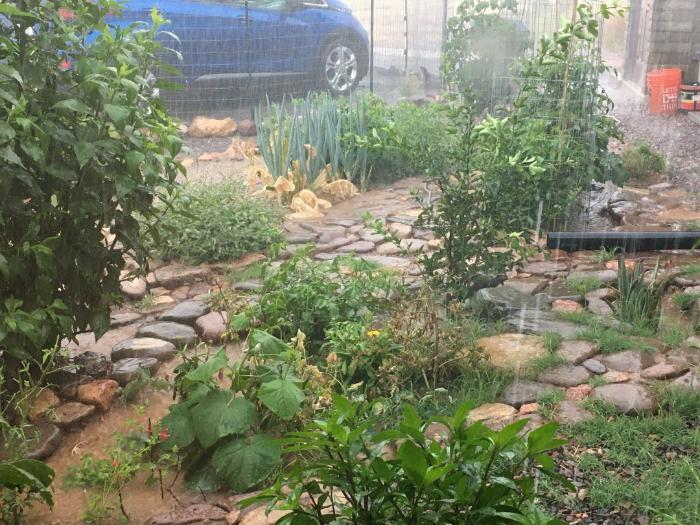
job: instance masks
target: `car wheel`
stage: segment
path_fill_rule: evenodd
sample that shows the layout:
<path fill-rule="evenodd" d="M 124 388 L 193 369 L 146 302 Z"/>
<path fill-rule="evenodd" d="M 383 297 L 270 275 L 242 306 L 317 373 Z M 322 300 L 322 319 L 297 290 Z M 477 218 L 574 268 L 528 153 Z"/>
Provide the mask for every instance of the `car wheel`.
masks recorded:
<path fill-rule="evenodd" d="M 359 64 L 357 48 L 356 44 L 345 40 L 340 40 L 332 43 L 326 47 L 321 60 L 321 77 L 322 87 L 330 92 L 334 95 L 346 95 L 357 85 L 360 79 Z"/>

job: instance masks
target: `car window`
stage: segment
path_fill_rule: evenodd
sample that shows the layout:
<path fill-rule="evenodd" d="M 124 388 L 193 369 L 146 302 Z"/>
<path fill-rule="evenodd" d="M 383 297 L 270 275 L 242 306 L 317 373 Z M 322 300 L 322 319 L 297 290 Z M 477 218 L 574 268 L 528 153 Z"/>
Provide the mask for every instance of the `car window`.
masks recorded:
<path fill-rule="evenodd" d="M 287 7 L 288 3 L 288 0 L 248 0 L 247 3 L 249 8 L 252 8 L 266 10 L 281 10 Z M 246 1 L 244 0 L 234 0 L 230 2 L 237 6 L 245 7 Z"/>

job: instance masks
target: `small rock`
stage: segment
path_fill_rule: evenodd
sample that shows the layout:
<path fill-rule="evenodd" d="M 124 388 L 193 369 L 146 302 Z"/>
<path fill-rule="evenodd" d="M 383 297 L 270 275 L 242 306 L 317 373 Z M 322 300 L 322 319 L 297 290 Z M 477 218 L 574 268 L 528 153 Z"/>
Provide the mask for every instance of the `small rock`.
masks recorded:
<path fill-rule="evenodd" d="M 523 294 L 530 295 L 534 295 L 544 290 L 548 286 L 549 282 L 547 279 L 535 277 L 528 277 L 522 278 L 509 279 L 504 282 L 503 285 L 514 289 Z"/>
<path fill-rule="evenodd" d="M 527 415 L 535 413 L 539 410 L 539 404 L 535 402 L 536 403 L 530 403 L 524 404 L 520 407 L 519 412 L 520 415 Z"/>
<path fill-rule="evenodd" d="M 516 380 L 505 388 L 499 399 L 499 401 L 517 408 L 521 407 L 522 405 L 534 403 L 544 392 L 549 392 L 561 389 L 537 382 Z"/>
<path fill-rule="evenodd" d="M 402 250 L 399 246 L 392 242 L 386 242 L 376 247 L 377 254 L 382 255 L 394 255 L 398 254 L 402 252 Z"/>
<path fill-rule="evenodd" d="M 594 314 L 607 317 L 611 317 L 613 315 L 613 311 L 611 307 L 608 303 L 601 299 L 593 298 L 593 297 L 587 300 L 587 307 L 590 312 Z"/>
<path fill-rule="evenodd" d="M 128 358 L 155 358 L 161 361 L 167 361 L 176 355 L 177 351 L 175 345 L 165 340 L 146 337 L 138 337 L 125 340 L 112 347 L 111 358 L 113 362 Z"/>
<path fill-rule="evenodd" d="M 108 410 L 118 393 L 119 388 L 119 384 L 115 381 L 111 379 L 97 380 L 78 386 L 77 396 L 79 401 L 83 403 L 97 406 L 104 411 Z"/>
<path fill-rule="evenodd" d="M 590 374 L 583 366 L 562 365 L 543 371 L 538 377 L 538 381 L 553 384 L 557 386 L 568 387 L 576 386 L 586 382 L 590 378 Z"/>
<path fill-rule="evenodd" d="M 110 328 L 117 328 L 129 325 L 141 319 L 142 315 L 138 313 L 134 312 L 125 312 L 111 315 L 110 320 Z"/>
<path fill-rule="evenodd" d="M 231 118 L 217 119 L 209 118 L 202 116 L 196 116 L 188 128 L 189 136 L 197 138 L 222 137 L 226 137 L 234 134 L 237 129 L 237 123 Z"/>
<path fill-rule="evenodd" d="M 645 379 L 653 379 L 658 380 L 675 378 L 688 371 L 688 367 L 675 363 L 658 363 L 641 371 L 641 377 Z"/>
<path fill-rule="evenodd" d="M 197 335 L 193 328 L 187 325 L 171 322 L 160 322 L 140 327 L 136 334 L 137 337 L 149 337 L 166 340 L 178 347 L 182 347 L 196 343 L 197 339 Z"/>
<path fill-rule="evenodd" d="M 694 371 L 692 371 L 676 379 L 669 384 L 674 387 L 689 389 L 696 392 L 700 391 L 700 374 Z"/>
<path fill-rule="evenodd" d="M 654 364 L 654 357 L 650 352 L 632 351 L 624 351 L 604 356 L 600 359 L 607 368 L 618 371 L 624 372 L 639 373 L 644 369 Z"/>
<path fill-rule="evenodd" d="M 115 362 L 112 373 L 110 377 L 116 381 L 123 387 L 130 382 L 141 378 L 142 370 L 147 370 L 152 378 L 159 366 L 160 362 L 155 358 L 147 357 L 149 358 L 125 358 Z"/>
<path fill-rule="evenodd" d="M 572 401 L 581 401 L 590 395 L 592 391 L 592 387 L 587 384 L 581 384 L 573 387 L 567 388 L 566 393 L 566 399 Z"/>
<path fill-rule="evenodd" d="M 446 441 L 449 437 L 449 428 L 441 423 L 432 423 L 424 430 L 424 434 L 426 438 L 431 439 L 438 442 L 442 442 Z"/>
<path fill-rule="evenodd" d="M 34 422 L 44 417 L 47 413 L 60 405 L 60 400 L 54 391 L 49 388 L 45 388 L 40 391 L 31 404 L 27 414 L 30 421 Z"/>
<path fill-rule="evenodd" d="M 50 414 L 49 419 L 51 422 L 63 428 L 71 428 L 88 419 L 95 411 L 95 406 L 85 404 L 77 402 L 69 402 L 63 404 Z"/>
<path fill-rule="evenodd" d="M 518 413 L 516 409 L 508 405 L 500 403 L 488 403 L 470 411 L 467 418 L 468 423 L 472 424 L 478 421 L 482 421 L 491 428 L 499 428 L 509 423 Z"/>
<path fill-rule="evenodd" d="M 390 222 L 388 226 L 388 231 L 394 234 L 397 238 L 402 239 L 408 238 L 412 234 L 413 228 L 409 225 L 397 222 Z"/>
<path fill-rule="evenodd" d="M 197 319 L 195 323 L 195 328 L 201 339 L 208 342 L 220 342 L 227 329 L 228 317 L 227 312 L 217 312 L 213 311 Z"/>
<path fill-rule="evenodd" d="M 100 353 L 92 351 L 87 351 L 80 354 L 73 359 L 73 361 L 78 367 L 79 372 L 97 379 L 106 377 L 111 372 L 111 363 L 107 357 Z"/>
<path fill-rule="evenodd" d="M 125 280 L 120 282 L 120 289 L 125 297 L 132 300 L 141 300 L 146 294 L 148 289 L 146 280 L 141 277 L 137 277 L 130 280 Z"/>
<path fill-rule="evenodd" d="M 162 314 L 158 319 L 162 321 L 170 321 L 190 325 L 194 325 L 196 319 L 207 314 L 211 309 L 208 305 L 200 301 L 192 300 L 188 300 L 179 304 L 174 308 Z"/>
<path fill-rule="evenodd" d="M 150 521 L 150 525 L 182 525 L 199 524 L 217 522 L 224 523 L 228 512 L 220 507 L 206 503 L 197 503 L 180 510 L 173 511 L 152 517 Z"/>
<path fill-rule="evenodd" d="M 236 525 L 240 521 L 241 515 L 241 511 L 238 509 L 234 509 L 225 516 L 225 521 L 227 525 Z"/>
<path fill-rule="evenodd" d="M 537 336 L 518 334 L 502 334 L 494 336 L 478 339 L 476 343 L 478 347 L 483 348 L 490 363 L 495 367 L 503 369 L 516 370 L 529 366 L 531 362 L 547 354 L 547 349 L 543 346 L 541 338 Z"/>
<path fill-rule="evenodd" d="M 336 252 L 343 253 L 366 253 L 374 250 L 375 246 L 374 242 L 363 240 L 340 247 Z"/>
<path fill-rule="evenodd" d="M 523 272 L 534 275 L 543 275 L 556 274 L 560 272 L 565 272 L 568 268 L 568 264 L 561 262 L 541 261 L 543 262 L 537 262 L 529 263 L 523 268 Z"/>
<path fill-rule="evenodd" d="M 654 411 L 657 408 L 658 402 L 654 395 L 644 386 L 635 384 L 624 383 L 620 384 L 609 384 L 597 387 L 593 390 L 592 397 L 612 404 L 621 414 L 635 414 Z"/>
<path fill-rule="evenodd" d="M 173 289 L 183 285 L 205 280 L 209 275 L 209 269 L 203 266 L 193 266 L 169 265 L 155 270 L 153 278 L 154 284 L 162 286 L 169 289 Z"/>
<path fill-rule="evenodd" d="M 256 125 L 254 121 L 250 119 L 244 119 L 238 123 L 238 134 L 244 137 L 249 137 L 256 136 L 257 132 Z"/>
<path fill-rule="evenodd" d="M 585 296 L 586 301 L 589 302 L 594 299 L 605 300 L 610 300 L 615 297 L 615 293 L 613 289 L 608 287 L 603 288 L 599 288 L 588 292 Z"/>
<path fill-rule="evenodd" d="M 603 374 L 608 370 L 599 360 L 595 359 L 587 359 L 580 364 L 591 372 L 598 375 Z"/>
<path fill-rule="evenodd" d="M 571 272 L 568 278 L 571 279 L 594 279 L 599 281 L 603 284 L 610 284 L 617 281 L 617 271 L 609 270 L 605 270 L 591 271 L 577 271 Z"/>
<path fill-rule="evenodd" d="M 43 420 L 35 423 L 25 430 L 25 434 L 27 441 L 28 450 L 27 455 L 27 459 L 44 460 L 53 454 L 61 443 L 63 433 L 59 427 Z"/>
<path fill-rule="evenodd" d="M 580 406 L 577 402 L 570 400 L 565 400 L 559 403 L 555 416 L 555 420 L 560 424 L 565 425 L 573 425 L 593 419 L 594 415 Z"/>
<path fill-rule="evenodd" d="M 596 354 L 598 350 L 597 346 L 595 344 L 588 341 L 578 340 L 563 340 L 560 345 L 557 354 L 570 363 L 575 364 L 580 364 Z"/>
<path fill-rule="evenodd" d="M 552 306 L 552 310 L 562 312 L 581 312 L 585 310 L 582 305 L 575 301 L 566 299 L 558 299 L 553 301 Z"/>
<path fill-rule="evenodd" d="M 628 373 L 611 370 L 605 373 L 601 376 L 604 381 L 609 384 L 624 383 L 631 381 L 631 377 Z"/>
<path fill-rule="evenodd" d="M 376 233 L 370 230 L 365 230 L 360 232 L 360 238 L 364 241 L 370 242 L 374 244 L 382 242 L 385 240 L 385 235 L 380 233 Z"/>

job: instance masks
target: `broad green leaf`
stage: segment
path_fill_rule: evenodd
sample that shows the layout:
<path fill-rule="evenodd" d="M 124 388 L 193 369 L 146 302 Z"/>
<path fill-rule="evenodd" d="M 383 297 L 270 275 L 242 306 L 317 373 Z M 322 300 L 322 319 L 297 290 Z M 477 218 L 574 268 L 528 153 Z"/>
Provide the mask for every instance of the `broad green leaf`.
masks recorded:
<path fill-rule="evenodd" d="M 249 430 L 256 420 L 258 415 L 254 404 L 243 398 L 236 398 L 231 391 L 216 390 L 210 392 L 199 401 L 190 411 L 192 423 L 196 437 L 203 447 L 208 448 L 215 444 L 221 438 L 234 434 L 241 434 Z"/>
<path fill-rule="evenodd" d="M 279 466 L 281 458 L 278 444 L 270 437 L 258 434 L 249 438 L 241 438 L 235 439 L 218 448 L 212 458 L 212 462 L 218 474 L 228 485 L 231 489 L 241 492 L 246 491 L 263 481 Z"/>
<path fill-rule="evenodd" d="M 82 102 L 76 99 L 66 99 L 54 104 L 53 109 L 67 109 L 74 112 L 87 114 L 93 111 L 89 106 Z"/>
<path fill-rule="evenodd" d="M 11 5 L 4 4 L 0 4 L 0 13 L 11 16 L 17 16 L 35 18 L 35 16 L 28 12 L 19 9 Z"/>
<path fill-rule="evenodd" d="M 259 344 L 264 354 L 269 355 L 277 355 L 288 350 L 289 346 L 279 339 L 266 332 L 259 330 L 255 330 L 250 333 L 249 339 L 251 348 Z"/>
<path fill-rule="evenodd" d="M 194 370 L 186 374 L 185 378 L 191 381 L 205 382 L 210 380 L 214 374 L 218 372 L 228 365 L 228 360 L 224 347 L 211 358 Z"/>
<path fill-rule="evenodd" d="M 222 481 L 219 477 L 214 467 L 208 462 L 206 463 L 187 476 L 187 485 L 189 489 L 197 492 L 212 493 L 221 490 L 222 486 Z"/>
<path fill-rule="evenodd" d="M 129 108 L 112 104 L 105 104 L 104 107 L 105 111 L 109 116 L 112 121 L 119 127 L 123 127 L 130 114 Z"/>
<path fill-rule="evenodd" d="M 289 378 L 272 380 L 262 384 L 258 391 L 258 398 L 276 415 L 284 420 L 288 420 L 292 419 L 299 409 L 301 404 L 305 398 L 304 392 Z"/>
<path fill-rule="evenodd" d="M 237 314 L 230 319 L 229 324 L 229 329 L 236 332 L 240 332 L 249 329 L 251 325 L 250 318 L 245 314 Z"/>
<path fill-rule="evenodd" d="M 419 487 L 423 484 L 428 466 L 422 450 L 411 441 L 407 441 L 402 444 L 397 453 L 397 456 L 406 475 L 415 486 Z"/>
<path fill-rule="evenodd" d="M 175 404 L 170 407 L 170 412 L 161 421 L 161 426 L 168 430 L 169 437 L 165 444 L 168 446 L 176 446 L 181 449 L 191 444 L 195 438 L 191 423 L 189 410 L 187 406 L 182 404 Z"/>
<path fill-rule="evenodd" d="M 80 168 L 83 168 L 93 157 L 95 153 L 96 149 L 94 143 L 84 142 L 79 142 L 74 145 L 74 149 Z"/>
<path fill-rule="evenodd" d="M 12 150 L 10 146 L 5 146 L 4 148 L 0 148 L 0 158 L 8 163 L 16 165 L 23 167 L 24 166 L 19 156 Z"/>

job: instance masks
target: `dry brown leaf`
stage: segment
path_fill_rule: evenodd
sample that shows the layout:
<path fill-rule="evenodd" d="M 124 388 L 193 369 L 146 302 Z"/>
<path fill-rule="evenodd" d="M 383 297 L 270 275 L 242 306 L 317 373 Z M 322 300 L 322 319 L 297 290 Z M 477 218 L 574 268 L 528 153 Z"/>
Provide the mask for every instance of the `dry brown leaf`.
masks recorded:
<path fill-rule="evenodd" d="M 275 190 L 279 193 L 289 193 L 295 191 L 295 185 L 293 181 L 288 178 L 282 177 L 278 177 L 274 184 Z"/>
<path fill-rule="evenodd" d="M 326 194 L 331 195 L 339 199 L 346 199 L 358 193 L 357 187 L 348 180 L 340 179 L 323 186 L 323 193 Z"/>

